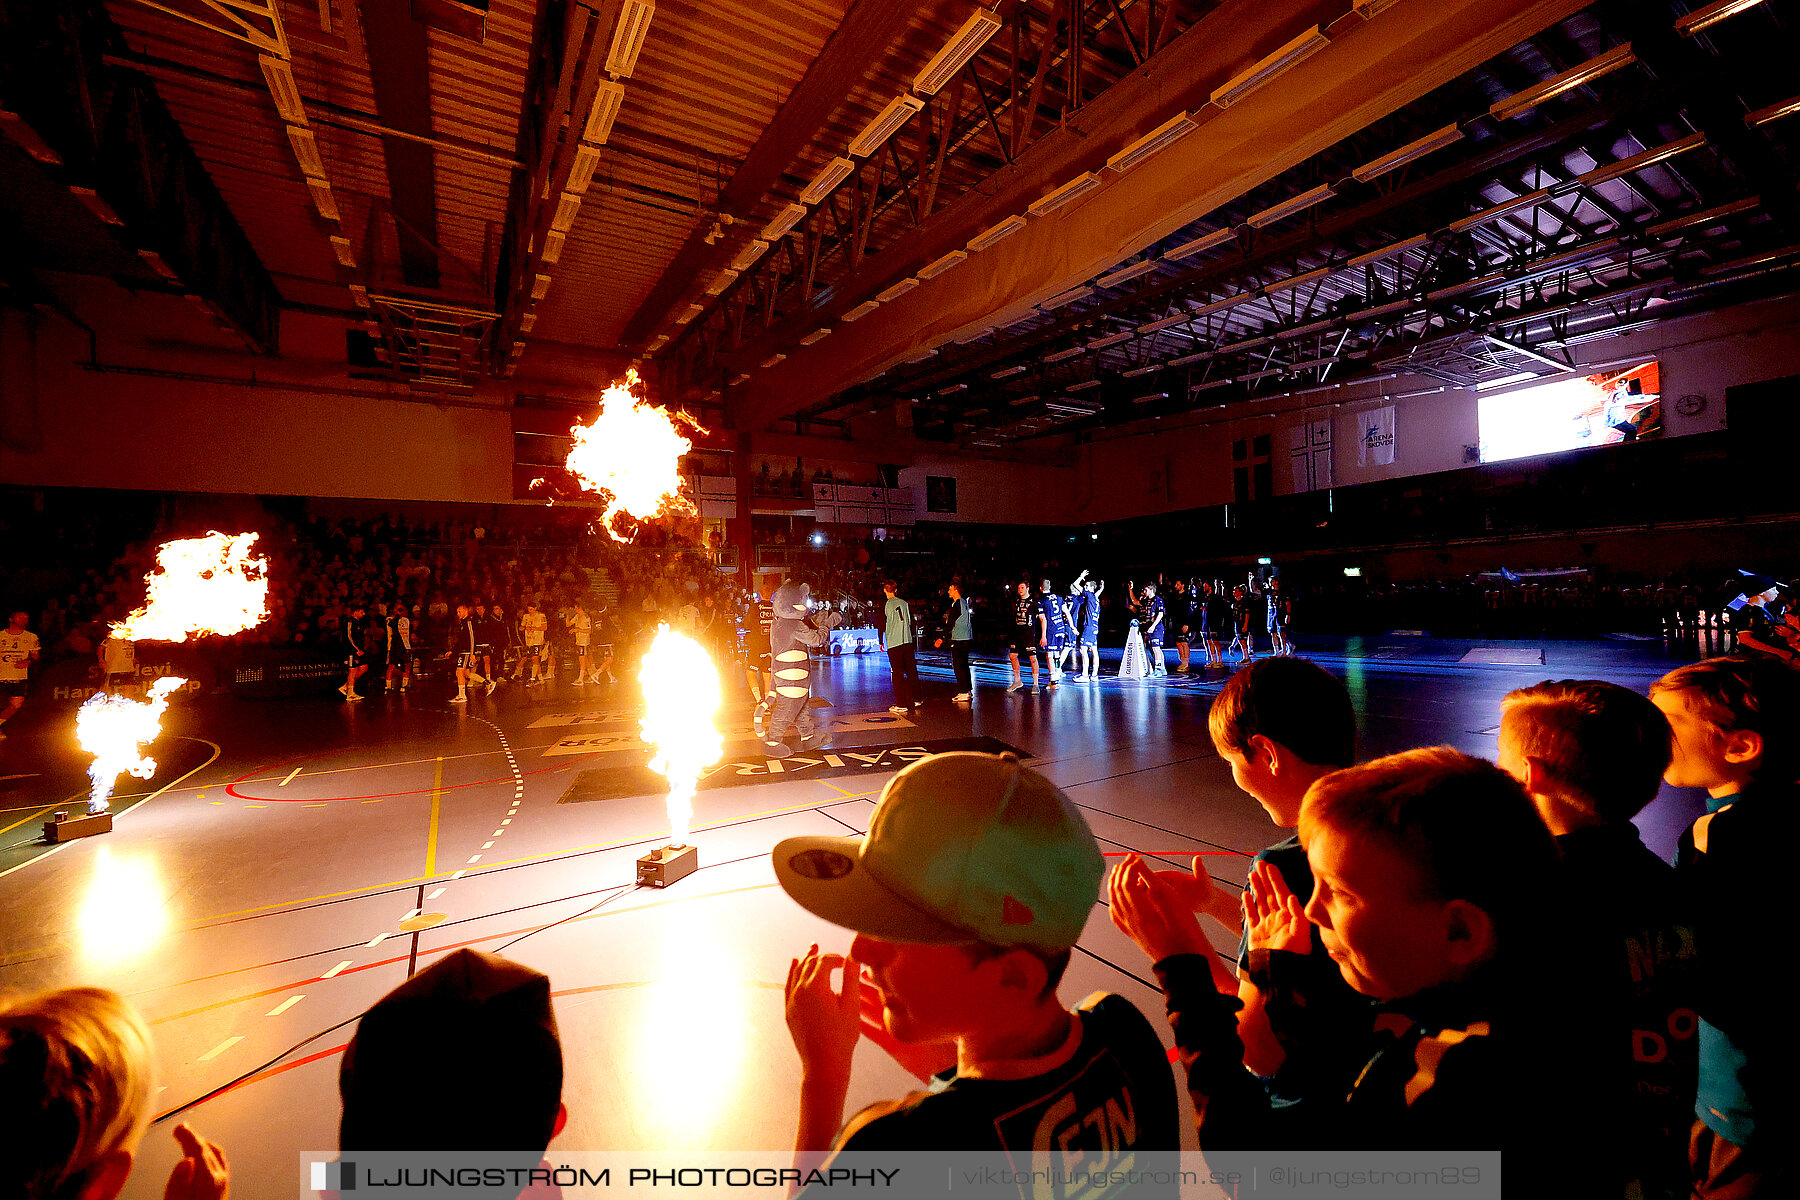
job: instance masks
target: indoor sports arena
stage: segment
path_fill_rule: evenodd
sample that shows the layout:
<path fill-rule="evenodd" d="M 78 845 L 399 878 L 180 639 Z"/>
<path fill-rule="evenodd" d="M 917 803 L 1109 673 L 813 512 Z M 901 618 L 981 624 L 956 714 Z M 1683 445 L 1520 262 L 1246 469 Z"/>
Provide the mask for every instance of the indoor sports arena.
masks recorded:
<path fill-rule="evenodd" d="M 28 1200 L 213 1200 L 359 1193 L 506 1198 L 654 1194 L 653 1166 L 690 1193 L 949 1195 L 964 1164 L 1041 1169 L 983 1197 L 1341 1196 L 1332 1172 L 1363 1171 L 1367 1195 L 1725 1200 L 1796 1195 L 1793 1050 L 1769 930 L 1800 821 L 1800 509 L 1789 468 L 1800 365 L 1800 5 L 1759 0 L 0 0 L 0 651 L 0 1195 Z"/>

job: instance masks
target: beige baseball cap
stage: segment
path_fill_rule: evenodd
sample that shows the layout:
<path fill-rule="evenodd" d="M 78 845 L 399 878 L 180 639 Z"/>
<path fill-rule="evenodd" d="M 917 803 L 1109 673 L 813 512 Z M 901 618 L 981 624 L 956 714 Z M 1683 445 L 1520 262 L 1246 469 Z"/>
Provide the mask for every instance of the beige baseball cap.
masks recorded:
<path fill-rule="evenodd" d="M 1105 867 L 1093 834 L 1077 807 L 1043 775 L 1022 765 L 1012 753 L 953 752 L 927 757 L 906 767 L 887 783 L 864 838 L 813 836 L 784 839 L 771 853 L 777 877 L 788 894 L 807 910 L 835 924 L 888 941 L 940 944 L 1026 945 L 1053 952 L 1074 946 L 1099 896 Z"/>

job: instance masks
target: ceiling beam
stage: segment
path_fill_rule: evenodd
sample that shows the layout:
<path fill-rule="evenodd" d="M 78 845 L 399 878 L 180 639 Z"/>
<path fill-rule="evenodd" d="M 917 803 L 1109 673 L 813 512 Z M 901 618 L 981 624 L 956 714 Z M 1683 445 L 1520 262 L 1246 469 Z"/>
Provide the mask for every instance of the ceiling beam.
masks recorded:
<path fill-rule="evenodd" d="M 756 371 L 730 398 L 735 422 L 750 430 L 876 375 L 925 348 L 1019 317 L 1038 301 L 1087 278 L 1336 143 L 1583 6 L 1580 0 L 1402 0 L 1369 21 L 1349 14 L 1350 4 L 1278 0 L 1229 0 L 1173 41 L 1162 54 L 1089 105 L 1077 121 L 1043 136 L 1014 167 L 1000 171 L 985 187 L 946 206 L 912 238 L 869 259 L 820 306 L 787 319 L 743 352 L 744 362 L 792 341 L 999 220 L 1023 212 L 1031 201 L 1088 169 L 1177 112 L 1201 110 L 1215 88 L 1313 24 L 1329 25 L 1332 44 L 1223 112 L 1216 110 L 1173 151 L 1116 176 L 1085 202 L 1029 223 L 1025 229 L 773 368 Z"/>
<path fill-rule="evenodd" d="M 433 135 L 426 25 L 414 19 L 409 7 L 386 0 L 365 0 L 360 7 L 377 112 L 382 123 L 423 139 Z M 429 143 L 406 136 L 382 136 L 382 145 L 397 233 L 403 280 L 410 287 L 436 289 L 441 281 L 438 250 L 435 150 Z"/>
<path fill-rule="evenodd" d="M 736 254 L 755 234 L 751 213 L 772 192 L 803 149 L 810 145 L 831 113 L 864 81 L 881 57 L 913 23 L 965 5 L 953 5 L 945 0 L 857 0 L 722 191 L 717 211 L 739 219 L 738 234 L 707 243 L 710 221 L 699 222 L 625 327 L 621 343 L 631 347 L 647 340 L 696 280 Z"/>

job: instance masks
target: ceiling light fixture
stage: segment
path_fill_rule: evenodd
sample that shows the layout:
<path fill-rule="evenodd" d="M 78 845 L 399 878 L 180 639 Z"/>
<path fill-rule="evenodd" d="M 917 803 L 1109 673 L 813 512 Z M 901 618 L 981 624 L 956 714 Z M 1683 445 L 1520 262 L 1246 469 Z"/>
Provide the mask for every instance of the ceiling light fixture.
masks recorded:
<path fill-rule="evenodd" d="M 1357 182 L 1367 182 L 1456 142 L 1465 136 L 1459 125 L 1454 122 L 1354 169 L 1351 174 Z"/>
<path fill-rule="evenodd" d="M 1748 126 L 1757 127 L 1800 111 L 1800 96 L 1796 96 L 1788 100 L 1759 109 L 1747 114 L 1745 121 Z"/>
<path fill-rule="evenodd" d="M 1026 372 L 1028 368 L 1023 365 L 1015 365 L 995 372 L 990 375 L 990 379 L 997 381 L 1018 375 Z"/>
<path fill-rule="evenodd" d="M 1122 373 L 1124 378 L 1136 378 L 1162 369 L 1162 363 L 1151 363 Z"/>
<path fill-rule="evenodd" d="M 1103 288 L 1114 287 L 1141 277 L 1155 270 L 1157 265 L 1156 260 L 1148 259 L 1123 267 L 1097 279 L 1096 285 Z"/>
<path fill-rule="evenodd" d="M 770 243 L 760 239 L 752 241 L 744 247 L 732 261 L 730 265 L 732 269 L 741 272 L 753 264 L 769 249 Z"/>
<path fill-rule="evenodd" d="M 1077 391 L 1092 389 L 1100 386 L 1102 381 L 1096 378 L 1069 385 L 1065 390 L 1072 392 Z"/>
<path fill-rule="evenodd" d="M 1637 58 L 1629 43 L 1624 43 L 1531 87 L 1495 102 L 1489 109 L 1489 115 L 1498 120 L 1507 120 L 1529 110 L 1550 99 L 1585 85 L 1605 75 L 1636 62 Z"/>
<path fill-rule="evenodd" d="M 1086 348 L 1090 350 L 1098 350 L 1111 347 L 1132 339 L 1137 336 L 1135 330 L 1127 330 L 1091 340 L 1086 343 Z"/>
<path fill-rule="evenodd" d="M 886 303 L 898 298 L 915 289 L 920 285 L 920 280 L 914 277 L 901 280 L 878 294 L 875 299 L 880 303 Z"/>
<path fill-rule="evenodd" d="M 923 102 L 909 95 L 896 96 L 850 143 L 848 149 L 850 155 L 859 158 L 866 157 L 881 147 L 898 129 L 923 108 Z"/>
<path fill-rule="evenodd" d="M 675 318 L 675 324 L 684 325 L 689 323 L 704 312 L 704 306 L 697 303 L 688 305 L 681 314 Z"/>
<path fill-rule="evenodd" d="M 605 70 L 617 80 L 631 77 L 655 12 L 655 4 L 650 0 L 623 0 L 613 39 L 605 64 Z"/>
<path fill-rule="evenodd" d="M 288 125 L 286 132 L 299 166 L 305 176 L 315 178 L 325 178 L 325 173 L 315 137 L 310 130 L 298 126 Z"/>
<path fill-rule="evenodd" d="M 1086 353 L 1086 348 L 1079 346 L 1067 348 L 1045 356 L 1042 361 L 1046 363 L 1060 362 Z"/>
<path fill-rule="evenodd" d="M 1315 26 L 1239 74 L 1211 93 L 1210 102 L 1221 108 L 1228 108 L 1295 65 L 1328 46 L 1330 41 L 1321 27 Z"/>
<path fill-rule="evenodd" d="M 786 354 L 777 352 L 766 359 L 759 364 L 761 368 L 768 368 L 778 364 L 786 359 Z"/>
<path fill-rule="evenodd" d="M 706 287 L 705 291 L 707 295 L 715 296 L 719 295 L 734 282 L 736 281 L 740 273 L 734 270 L 727 269 L 720 272 L 718 276 Z"/>
<path fill-rule="evenodd" d="M 1102 179 L 1099 174 L 1090 171 L 1078 176 L 1037 199 L 1027 206 L 1027 211 L 1034 216 L 1043 216 L 1061 209 L 1101 185 Z"/>
<path fill-rule="evenodd" d="M 1323 202 L 1336 193 L 1332 184 L 1323 184 L 1265 209 L 1247 218 L 1245 223 L 1254 228 L 1261 228 Z"/>
<path fill-rule="evenodd" d="M 1138 326 L 1136 331 L 1140 334 L 1152 334 L 1192 320 L 1190 314 L 1184 312 Z"/>
<path fill-rule="evenodd" d="M 583 140 L 594 145 L 606 144 L 621 109 L 625 93 L 624 84 L 615 81 L 601 80 L 584 127 Z"/>
<path fill-rule="evenodd" d="M 303 101 L 288 61 L 260 54 L 258 60 L 278 113 L 284 121 L 290 124 L 306 125 L 306 116 Z"/>
<path fill-rule="evenodd" d="M 1230 225 L 1181 244 L 1165 252 L 1164 260 L 1178 261 L 1233 239 L 1236 235 L 1236 229 Z"/>
<path fill-rule="evenodd" d="M 1495 379 L 1478 382 L 1473 386 L 1475 391 L 1486 391 L 1513 384 L 1536 379 L 1540 377 L 1536 372 L 1526 371 L 1507 375 Z"/>
<path fill-rule="evenodd" d="M 979 252 L 984 250 L 1023 228 L 1027 219 L 1022 215 L 1014 215 L 999 222 L 980 233 L 966 243 L 966 249 L 970 252 Z"/>
<path fill-rule="evenodd" d="M 1002 20 L 991 11 L 977 9 L 964 23 L 957 32 L 925 65 L 913 79 L 912 88 L 916 93 L 933 97 L 987 42 L 1002 26 Z"/>
<path fill-rule="evenodd" d="M 963 250 L 955 250 L 933 261 L 918 271 L 918 278 L 926 280 L 933 278 L 961 262 L 965 261 L 969 256 L 968 252 Z"/>
<path fill-rule="evenodd" d="M 836 156 L 822 167 L 805 190 L 800 193 L 799 198 L 801 203 L 810 205 L 818 202 L 838 186 L 855 168 L 855 163 L 852 159 L 842 156 Z"/>
<path fill-rule="evenodd" d="M 601 152 L 595 147 L 583 142 L 577 144 L 566 190 L 579 194 L 585 194 L 601 160 Z"/>
<path fill-rule="evenodd" d="M 1583 174 L 1568 184 L 1559 186 L 1558 191 L 1571 191 L 1603 182 L 1653 166 L 1691 150 L 1706 145 L 1706 134 L 1698 132 Z"/>
<path fill-rule="evenodd" d="M 1047 309 L 1062 307 L 1091 295 L 1094 289 L 1090 286 L 1080 285 L 1053 296 L 1042 302 L 1041 307 Z"/>
<path fill-rule="evenodd" d="M 817 343 L 829 335 L 831 331 L 831 327 L 822 327 L 801 338 L 798 344 L 802 346 L 809 346 Z"/>
<path fill-rule="evenodd" d="M 1185 111 L 1178 114 L 1107 159 L 1106 168 L 1120 172 L 1127 171 L 1174 143 L 1197 127 L 1198 123 Z"/>
<path fill-rule="evenodd" d="M 1676 19 L 1673 27 L 1684 36 L 1691 36 L 1723 20 L 1757 6 L 1763 0 L 1717 0 L 1715 2 L 1689 12 Z"/>
<path fill-rule="evenodd" d="M 797 203 L 789 203 L 780 213 L 765 226 L 760 235 L 762 239 L 772 243 L 787 233 L 806 215 L 808 210 L 805 205 Z"/>
<path fill-rule="evenodd" d="M 309 179 L 306 182 L 319 215 L 327 220 L 337 222 L 340 218 L 330 184 L 324 179 Z"/>
<path fill-rule="evenodd" d="M 879 302 L 872 299 L 860 304 L 843 314 L 842 320 L 846 322 L 853 322 L 859 320 L 879 307 Z"/>
<path fill-rule="evenodd" d="M 559 262 L 561 253 L 566 242 L 567 233 L 551 230 L 546 234 L 542 256 L 542 261 L 547 264 L 554 265 Z"/>

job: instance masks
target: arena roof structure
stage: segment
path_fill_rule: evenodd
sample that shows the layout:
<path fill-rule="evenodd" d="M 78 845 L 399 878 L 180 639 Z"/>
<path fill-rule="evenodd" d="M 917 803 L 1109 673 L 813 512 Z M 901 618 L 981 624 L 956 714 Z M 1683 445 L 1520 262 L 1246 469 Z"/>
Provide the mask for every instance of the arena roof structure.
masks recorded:
<path fill-rule="evenodd" d="M 3 213 L 22 234 L 4 279 L 4 303 L 59 309 L 87 323 L 118 317 L 122 287 L 153 337 L 259 356 L 280 356 L 283 313 L 342 322 L 345 373 L 390 380 L 422 398 L 507 397 L 573 362 L 601 377 L 636 362 L 658 394 L 741 430 L 838 424 L 862 412 L 908 405 L 919 433 L 979 449 L 1402 372 L 1466 387 L 1567 369 L 1570 345 L 1636 324 L 1792 290 L 1797 256 L 1795 30 L 1789 3 L 1520 0 L 779 0 L 747 5 L 636 1 L 413 0 L 410 6 L 270 0 L 6 0 L 0 7 L 0 165 L 9 180 Z"/>

